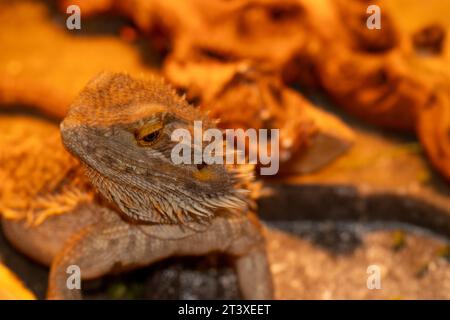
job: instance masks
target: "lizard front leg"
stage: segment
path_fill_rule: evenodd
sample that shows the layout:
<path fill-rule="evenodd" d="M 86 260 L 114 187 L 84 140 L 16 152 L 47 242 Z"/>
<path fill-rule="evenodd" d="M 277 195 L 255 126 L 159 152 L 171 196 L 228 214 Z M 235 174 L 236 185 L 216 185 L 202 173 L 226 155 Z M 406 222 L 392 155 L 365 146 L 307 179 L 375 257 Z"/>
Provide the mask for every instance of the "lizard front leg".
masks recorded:
<path fill-rule="evenodd" d="M 243 299 L 256 300 L 266 300 L 273 299 L 273 288 L 271 275 L 267 258 L 266 250 L 264 245 L 258 245 L 251 249 L 247 252 L 237 257 L 235 264 L 240 288 Z"/>
<path fill-rule="evenodd" d="M 235 265 L 241 293 L 244 299 L 273 299 L 273 289 L 272 278 L 264 240 L 262 234 L 262 228 L 257 217 L 251 213 L 246 216 L 250 218 L 241 224 L 243 231 L 239 237 L 233 243 L 229 249 L 228 252 L 236 257 Z"/>
<path fill-rule="evenodd" d="M 52 263 L 49 281 L 48 299 L 77 299 L 81 298 L 80 290 L 68 289 L 66 284 L 68 276 L 66 269 L 71 265 L 77 265 L 80 269 L 82 279 L 92 279 L 106 274 L 113 268 L 127 268 L 148 265 L 156 261 L 172 256 L 201 255 L 216 251 L 229 254 L 236 258 L 236 263 L 238 278 L 242 294 L 245 299 L 272 299 L 272 284 L 262 236 L 258 227 L 247 215 L 241 215 L 237 217 L 218 217 L 212 220 L 210 225 L 202 231 L 184 230 L 177 226 L 163 227 L 156 225 L 147 225 L 131 224 L 122 220 L 114 213 L 108 222 L 103 222 L 87 227 L 69 240 L 67 245 Z"/>
<path fill-rule="evenodd" d="M 54 259 L 51 266 L 47 296 L 48 299 L 82 299 L 81 290 L 68 288 L 67 281 L 69 275 L 67 271 L 69 266 L 76 265 L 80 270 L 82 279 L 93 279 L 107 274 L 114 268 L 120 269 L 129 267 L 146 265 L 171 255 L 170 246 L 165 246 L 165 242 L 155 238 L 151 238 L 142 232 L 138 226 L 125 222 L 114 211 L 103 215 L 106 219 L 85 228 L 68 240 L 64 248 Z"/>
<path fill-rule="evenodd" d="M 257 217 L 252 213 L 234 215 L 232 214 L 219 215 L 214 219 L 205 231 L 194 233 L 186 239 L 180 239 L 173 243 L 171 248 L 175 255 L 202 255 L 213 251 L 220 252 L 230 255 L 235 259 L 235 265 L 241 294 L 244 299 L 273 299 L 273 289 L 272 278 L 266 252 L 265 243 L 262 233 L 262 228 Z"/>

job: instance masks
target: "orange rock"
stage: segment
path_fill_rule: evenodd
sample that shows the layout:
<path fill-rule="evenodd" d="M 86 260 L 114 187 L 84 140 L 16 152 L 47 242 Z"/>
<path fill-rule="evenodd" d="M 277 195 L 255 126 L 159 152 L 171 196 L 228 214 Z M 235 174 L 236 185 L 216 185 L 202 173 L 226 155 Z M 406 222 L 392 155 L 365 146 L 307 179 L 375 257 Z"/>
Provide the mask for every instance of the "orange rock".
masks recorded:
<path fill-rule="evenodd" d="M 7 267 L 0 263 L 0 300 L 35 300 L 36 298 L 34 294 L 30 290 L 26 288 L 23 284 L 12 271 L 10 271 Z"/>
<path fill-rule="evenodd" d="M 199 60 L 178 61 L 169 58 L 164 67 L 164 74 L 176 87 L 186 92 L 188 100 L 200 103 L 201 108 L 207 110 L 212 118 L 220 119 L 219 127 L 230 128 L 280 129 L 280 160 L 285 163 L 282 167 L 283 172 L 293 171 L 299 173 L 311 172 L 325 165 L 348 150 L 352 144 L 354 139 L 352 131 L 338 119 L 314 106 L 297 92 L 285 86 L 277 74 L 268 70 L 260 69 L 245 61 L 225 63 L 207 59 Z M 285 164 L 290 161 L 290 165 Z"/>
<path fill-rule="evenodd" d="M 421 109 L 417 130 L 419 138 L 427 154 L 434 166 L 446 179 L 450 181 L 450 104 L 449 87 L 446 92 L 441 92 L 434 97 L 425 108 Z"/>

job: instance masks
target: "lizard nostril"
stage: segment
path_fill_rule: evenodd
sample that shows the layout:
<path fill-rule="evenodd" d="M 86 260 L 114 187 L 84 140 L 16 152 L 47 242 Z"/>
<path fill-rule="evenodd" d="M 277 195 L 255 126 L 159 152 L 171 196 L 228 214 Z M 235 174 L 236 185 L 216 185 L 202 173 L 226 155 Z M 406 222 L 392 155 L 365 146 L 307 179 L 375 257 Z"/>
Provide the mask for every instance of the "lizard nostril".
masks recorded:
<path fill-rule="evenodd" d="M 203 168 L 207 166 L 208 165 L 204 162 L 200 163 L 202 164 L 197 164 L 197 168 L 199 171 L 203 169 Z"/>

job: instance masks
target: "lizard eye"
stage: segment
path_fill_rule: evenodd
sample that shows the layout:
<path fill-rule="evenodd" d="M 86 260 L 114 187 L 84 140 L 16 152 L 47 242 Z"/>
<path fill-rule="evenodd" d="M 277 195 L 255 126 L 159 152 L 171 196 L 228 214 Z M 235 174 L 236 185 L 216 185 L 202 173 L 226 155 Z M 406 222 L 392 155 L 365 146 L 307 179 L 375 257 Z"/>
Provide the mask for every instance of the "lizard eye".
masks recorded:
<path fill-rule="evenodd" d="M 142 140 L 149 143 L 155 141 L 158 137 L 160 132 L 158 131 L 154 131 L 156 132 L 149 133 L 148 135 L 144 136 Z"/>
<path fill-rule="evenodd" d="M 154 124 L 146 125 L 138 131 L 135 134 L 138 144 L 142 146 L 149 146 L 155 143 L 161 135 L 162 130 L 163 128 L 161 123 L 158 123 Z"/>

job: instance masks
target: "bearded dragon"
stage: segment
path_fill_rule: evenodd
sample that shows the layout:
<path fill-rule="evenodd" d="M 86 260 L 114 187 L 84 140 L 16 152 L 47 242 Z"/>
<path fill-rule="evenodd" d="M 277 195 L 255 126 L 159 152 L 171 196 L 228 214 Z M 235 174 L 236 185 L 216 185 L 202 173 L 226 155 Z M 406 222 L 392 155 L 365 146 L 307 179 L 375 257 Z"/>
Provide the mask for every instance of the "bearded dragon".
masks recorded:
<path fill-rule="evenodd" d="M 73 103 L 60 126 L 60 135 L 57 128 L 43 124 L 36 126 L 10 121 L 1 142 L 0 173 L 2 180 L 0 210 L 4 216 L 2 224 L 5 235 L 14 246 L 34 259 L 51 266 L 47 294 L 48 299 L 81 299 L 81 289 L 69 289 L 67 283 L 69 266 L 78 266 L 83 280 L 97 278 L 116 270 L 126 270 L 147 265 L 170 256 L 203 255 L 213 251 L 233 256 L 242 297 L 246 299 L 271 299 L 273 293 L 271 277 L 261 227 L 254 212 L 252 170 L 244 165 L 200 164 L 173 164 L 170 154 L 175 142 L 171 140 L 171 134 L 177 127 L 192 131 L 194 121 L 201 120 L 205 128 L 214 128 L 214 122 L 188 103 L 160 79 L 136 79 L 124 74 L 103 73 L 90 81 Z"/>

